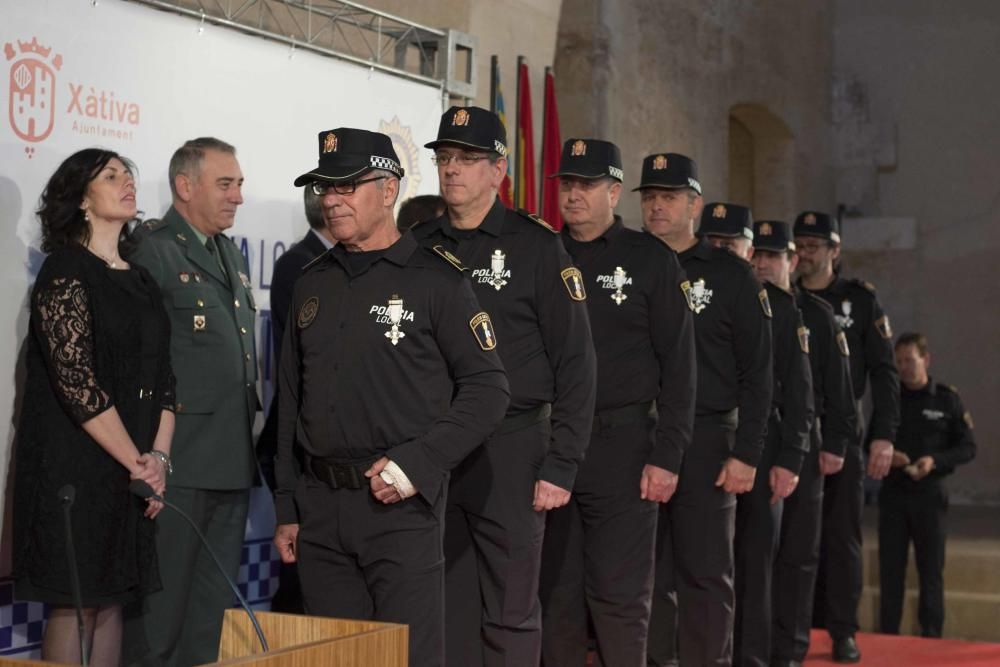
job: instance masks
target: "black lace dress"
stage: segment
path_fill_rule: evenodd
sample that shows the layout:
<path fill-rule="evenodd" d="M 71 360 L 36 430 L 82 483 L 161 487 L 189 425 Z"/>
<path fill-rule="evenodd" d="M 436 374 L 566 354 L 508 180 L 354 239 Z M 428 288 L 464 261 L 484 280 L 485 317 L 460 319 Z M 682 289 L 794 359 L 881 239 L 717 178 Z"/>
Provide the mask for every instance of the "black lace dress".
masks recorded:
<path fill-rule="evenodd" d="M 32 291 L 30 325 L 27 342 L 27 375 L 15 447 L 13 560 L 16 598 L 60 605 L 72 605 L 63 513 L 58 494 L 67 483 L 76 487 L 71 522 L 85 607 L 124 603 L 160 587 L 154 540 L 154 521 L 142 517 L 146 502 L 129 493 L 129 472 L 84 432 L 81 424 L 114 406 L 140 452 L 150 451 L 163 409 L 174 409 L 174 383 L 169 356 L 170 324 L 154 279 L 136 264 L 130 270 L 114 270 L 81 246 L 75 245 L 55 251 L 45 260 Z"/>

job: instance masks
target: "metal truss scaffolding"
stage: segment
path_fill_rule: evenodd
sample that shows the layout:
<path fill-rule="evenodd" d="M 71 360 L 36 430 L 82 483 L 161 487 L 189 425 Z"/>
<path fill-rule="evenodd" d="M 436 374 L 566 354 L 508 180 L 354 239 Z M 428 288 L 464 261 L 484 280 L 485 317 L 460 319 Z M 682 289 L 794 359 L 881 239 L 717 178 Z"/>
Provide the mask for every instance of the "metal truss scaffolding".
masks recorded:
<path fill-rule="evenodd" d="M 432 28 L 347 0 L 126 0 L 193 18 L 201 22 L 224 26 L 289 45 L 293 49 L 305 49 L 437 87 L 453 97 L 472 98 L 476 96 L 476 38 L 454 30 Z"/>

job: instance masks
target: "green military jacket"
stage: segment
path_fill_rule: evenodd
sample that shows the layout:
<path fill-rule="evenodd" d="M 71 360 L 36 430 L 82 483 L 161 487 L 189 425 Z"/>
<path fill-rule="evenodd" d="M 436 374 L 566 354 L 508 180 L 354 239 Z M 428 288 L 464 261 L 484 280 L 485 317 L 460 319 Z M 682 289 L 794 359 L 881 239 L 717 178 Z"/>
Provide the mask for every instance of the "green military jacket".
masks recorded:
<path fill-rule="evenodd" d="M 171 454 L 174 471 L 167 484 L 183 487 L 222 490 L 250 488 L 255 467 L 252 443 L 252 426 L 258 408 L 256 359 L 254 332 L 256 309 L 243 256 L 232 241 L 220 234 L 215 241 L 226 273 L 186 221 L 172 206 L 161 220 L 148 220 L 135 229 L 137 247 L 129 259 L 145 267 L 158 282 L 171 323 L 171 359 L 176 381 L 176 425 Z"/>

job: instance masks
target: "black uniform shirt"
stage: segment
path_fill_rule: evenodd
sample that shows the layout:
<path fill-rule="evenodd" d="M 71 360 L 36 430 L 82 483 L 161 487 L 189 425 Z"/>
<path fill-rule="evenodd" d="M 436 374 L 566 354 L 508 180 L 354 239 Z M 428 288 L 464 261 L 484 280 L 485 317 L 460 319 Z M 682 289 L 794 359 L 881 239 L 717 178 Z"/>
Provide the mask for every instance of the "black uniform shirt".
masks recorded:
<path fill-rule="evenodd" d="M 901 386 L 901 422 L 894 447 L 906 454 L 912 463 L 924 456 L 932 456 L 935 462 L 935 468 L 925 480 L 939 479 L 952 472 L 957 465 L 971 461 L 976 453 L 971 417 L 965 409 L 957 392 L 953 387 L 930 380 L 924 388 L 913 390 Z M 902 468 L 892 468 L 887 483 L 904 486 L 916 484 Z"/>
<path fill-rule="evenodd" d="M 440 246 L 458 256 L 471 270 L 473 288 L 484 309 L 493 317 L 501 344 L 498 349 L 509 379 L 511 392 L 510 415 L 526 412 L 551 402 L 552 443 L 538 477 L 565 489 L 571 489 L 590 437 L 596 389 L 596 364 L 581 276 L 561 244 L 557 233 L 544 223 L 506 207 L 497 199 L 478 229 L 465 231 L 452 228 L 447 213 L 437 219 L 415 225 L 411 233 L 426 247 Z"/>
<path fill-rule="evenodd" d="M 687 277 L 687 297 L 694 312 L 698 384 L 696 410 L 697 415 L 711 415 L 739 409 L 739 424 L 732 456 L 756 468 L 763 450 L 763 436 L 771 405 L 772 389 L 772 357 L 769 307 L 764 289 L 752 272 L 750 265 L 727 250 L 713 247 L 703 239 L 678 255 Z"/>
<path fill-rule="evenodd" d="M 851 382 L 850 351 L 846 336 L 835 320 L 832 309 L 827 302 L 808 291 L 796 289 L 796 297 L 805 325 L 809 332 L 809 353 L 813 383 L 815 415 L 820 420 L 821 450 L 837 456 L 844 456 L 848 444 L 858 442 L 858 430 L 855 401 Z"/>
<path fill-rule="evenodd" d="M 399 465 L 421 495 L 434 504 L 449 471 L 486 438 L 501 421 L 508 403 L 508 384 L 494 346 L 499 344 L 463 273 L 405 236 L 353 276 L 345 249 L 338 245 L 310 264 L 295 285 L 291 319 L 284 338 L 280 375 L 276 510 L 279 523 L 296 523 L 293 495 L 296 483 L 292 453 L 293 434 L 308 455 L 354 461 L 386 456 Z M 403 306 L 394 336 L 388 300 L 399 296 Z"/>
<path fill-rule="evenodd" d="M 895 363 L 889 321 L 875 295 L 874 287 L 864 281 L 843 279 L 835 274 L 833 281 L 827 288 L 809 291 L 828 302 L 833 309 L 835 318 L 846 335 L 850 350 L 851 375 L 855 399 L 859 401 L 863 398 L 867 381 L 871 381 L 873 410 L 869 426 L 868 439 L 886 439 L 894 442 L 899 422 L 899 378 Z"/>
<path fill-rule="evenodd" d="M 590 242 L 575 242 L 564 227 L 562 239 L 574 262 L 582 271 L 588 294 L 587 304 L 598 366 L 596 410 L 600 412 L 656 400 L 658 420 L 655 440 L 648 463 L 677 473 L 685 450 L 690 442 L 693 425 L 696 381 L 695 345 L 692 315 L 681 289 L 684 276 L 675 253 L 655 237 L 626 228 L 616 215 L 613 225 L 600 237 Z M 615 274 L 620 269 L 621 289 L 616 289 Z"/>
<path fill-rule="evenodd" d="M 773 312 L 771 324 L 774 362 L 773 403 L 781 415 L 780 428 L 780 446 L 774 464 L 796 474 L 800 471 L 803 459 L 810 448 L 809 432 L 814 414 L 812 377 L 809 360 L 809 337 L 793 295 L 769 282 L 764 282 Z"/>

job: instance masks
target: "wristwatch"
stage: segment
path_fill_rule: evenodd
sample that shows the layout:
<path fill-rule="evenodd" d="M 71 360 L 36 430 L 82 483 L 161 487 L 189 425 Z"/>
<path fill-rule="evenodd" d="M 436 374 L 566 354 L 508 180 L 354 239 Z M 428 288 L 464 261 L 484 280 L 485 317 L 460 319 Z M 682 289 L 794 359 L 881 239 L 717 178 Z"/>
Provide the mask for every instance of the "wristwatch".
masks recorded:
<path fill-rule="evenodd" d="M 162 451 L 157 449 L 150 450 L 150 454 L 161 461 L 164 465 L 169 476 L 173 471 L 170 457 L 166 453 Z"/>

